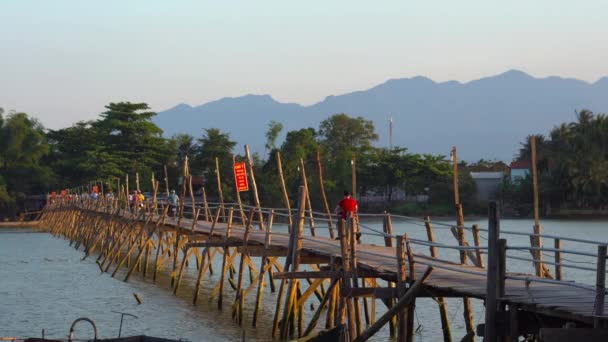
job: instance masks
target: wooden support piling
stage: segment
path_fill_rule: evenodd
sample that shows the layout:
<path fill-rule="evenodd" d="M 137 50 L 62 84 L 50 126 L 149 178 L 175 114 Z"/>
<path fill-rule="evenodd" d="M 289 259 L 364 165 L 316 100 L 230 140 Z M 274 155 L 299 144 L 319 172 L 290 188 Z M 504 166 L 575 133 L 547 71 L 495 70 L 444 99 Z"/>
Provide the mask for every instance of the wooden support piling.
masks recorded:
<path fill-rule="evenodd" d="M 256 326 L 258 314 L 260 309 L 262 298 L 264 286 L 264 274 L 267 267 L 271 273 L 271 265 L 266 266 L 268 263 L 267 257 L 267 253 L 270 247 L 272 230 L 272 225 L 274 214 L 274 210 L 271 211 L 269 218 L 269 223 L 265 232 L 264 245 L 264 252 L 260 262 L 260 267 L 258 284 L 258 288 L 256 296 L 256 304 L 255 304 L 252 322 L 252 326 Z"/>
<path fill-rule="evenodd" d="M 474 239 L 474 243 L 475 247 L 478 247 L 475 251 L 477 262 L 479 267 L 485 268 L 485 265 L 482 252 L 479 248 L 481 246 L 479 226 L 475 223 L 472 227 L 472 231 Z"/>
<path fill-rule="evenodd" d="M 393 236 L 392 223 L 392 219 L 390 214 L 384 211 L 383 225 L 383 230 L 385 234 L 384 238 L 386 247 L 393 247 L 393 241 L 392 234 Z M 389 334 L 391 338 L 395 337 L 397 333 L 397 317 L 393 316 L 389 322 Z M 394 297 L 389 299 L 383 299 L 385 305 L 389 308 L 395 305 L 395 301 Z M 388 287 L 395 287 L 395 282 L 387 282 Z"/>
<path fill-rule="evenodd" d="M 562 243 L 561 239 L 555 237 L 554 241 L 555 255 L 554 254 L 555 264 L 555 279 L 558 280 L 562 280 L 562 253 L 561 251 L 562 247 Z"/>
<path fill-rule="evenodd" d="M 464 217 L 462 203 L 461 205 L 459 194 L 458 165 L 457 151 L 456 146 L 453 146 L 452 152 L 453 170 L 454 198 L 457 216 L 457 231 L 458 241 L 460 246 L 467 246 L 464 229 Z M 474 342 L 475 336 L 474 323 L 470 298 L 466 297 L 463 297 L 464 318 L 467 334 L 467 336 L 470 336 L 470 340 Z M 462 249 L 460 251 L 460 261 L 463 265 L 467 263 L 467 251 Z"/>
<path fill-rule="evenodd" d="M 440 313 L 440 317 L 444 342 L 452 342 L 452 336 L 451 329 L 447 307 L 444 297 L 437 297 L 436 301 L 438 304 Z M 430 217 L 426 215 L 425 220 L 425 224 L 427 235 L 428 241 L 435 244 L 435 239 L 432 225 Z M 431 257 L 436 258 L 438 257 L 437 250 L 436 246 L 429 246 L 430 252 Z"/>
<path fill-rule="evenodd" d="M 594 313 L 595 315 L 593 323 L 593 328 L 606 328 L 606 319 L 602 317 L 604 314 L 605 292 L 606 265 L 607 251 L 608 245 L 599 245 L 597 249 L 596 274 L 596 295 L 594 309 Z"/>
<path fill-rule="evenodd" d="M 408 263 L 408 283 L 410 287 L 414 284 L 416 278 L 415 263 L 413 251 L 410 242 L 408 238 L 406 238 L 405 243 L 407 257 Z M 414 298 L 407 307 L 407 329 L 406 342 L 413 342 L 414 325 L 415 309 L 415 304 L 416 300 Z"/>
<path fill-rule="evenodd" d="M 304 219 L 306 203 L 306 193 L 303 186 L 300 186 L 298 196 L 298 207 L 297 226 L 294 226 L 291 233 L 293 237 L 290 244 L 288 254 L 291 255 L 291 263 L 290 268 L 291 272 L 296 272 L 299 270 L 300 258 L 300 253 L 302 246 L 302 240 L 304 223 Z M 296 294 L 298 279 L 292 279 L 289 283 L 286 293 L 285 303 L 283 307 L 283 316 L 280 332 L 281 338 L 287 338 L 288 332 L 288 328 L 297 315 L 297 308 L 295 304 L 296 300 Z"/>
<path fill-rule="evenodd" d="M 403 297 L 406 293 L 406 281 L 407 277 L 406 262 L 406 251 L 405 244 L 406 236 L 397 236 L 397 243 L 396 247 L 397 255 L 397 292 L 399 297 Z M 397 341 L 404 342 L 407 340 L 407 330 L 408 312 L 407 308 L 403 308 L 397 312 Z"/>
<path fill-rule="evenodd" d="M 406 310 L 404 308 L 408 306 L 416 297 L 418 293 L 422 290 L 424 281 L 429 277 L 433 270 L 433 267 L 428 267 L 421 278 L 417 279 L 404 295 L 400 296 L 396 304 L 392 307 L 370 327 L 366 329 L 363 333 L 354 340 L 354 342 L 363 342 L 367 340 L 380 330 L 391 318 Z"/>
<path fill-rule="evenodd" d="M 488 260 L 487 273 L 486 296 L 485 325 L 484 340 L 491 341 L 497 341 L 498 337 L 498 305 L 499 295 L 498 290 L 500 261 L 499 254 L 500 224 L 496 202 L 491 202 L 489 205 L 488 232 Z"/>

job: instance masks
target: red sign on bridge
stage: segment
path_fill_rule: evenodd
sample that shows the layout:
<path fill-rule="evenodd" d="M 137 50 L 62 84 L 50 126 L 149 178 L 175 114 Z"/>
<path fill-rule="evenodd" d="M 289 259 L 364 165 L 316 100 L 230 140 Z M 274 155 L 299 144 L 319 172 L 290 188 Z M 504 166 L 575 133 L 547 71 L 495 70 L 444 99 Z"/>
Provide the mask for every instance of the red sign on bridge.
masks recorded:
<path fill-rule="evenodd" d="M 244 191 L 248 191 L 248 182 L 245 163 L 244 162 L 234 163 L 234 170 L 235 180 L 237 191 L 241 192 Z"/>

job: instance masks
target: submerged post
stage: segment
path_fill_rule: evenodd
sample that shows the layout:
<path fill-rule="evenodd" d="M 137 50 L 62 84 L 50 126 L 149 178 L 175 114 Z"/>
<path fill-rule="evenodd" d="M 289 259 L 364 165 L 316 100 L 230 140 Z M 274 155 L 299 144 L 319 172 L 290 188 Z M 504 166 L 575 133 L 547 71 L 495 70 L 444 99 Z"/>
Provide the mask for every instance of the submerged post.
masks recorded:
<path fill-rule="evenodd" d="M 496 202 L 490 202 L 489 206 L 488 221 L 488 254 L 487 277 L 486 300 L 486 309 L 485 322 L 484 341 L 497 341 L 497 320 L 499 272 L 499 246 L 500 226 L 498 212 Z"/>

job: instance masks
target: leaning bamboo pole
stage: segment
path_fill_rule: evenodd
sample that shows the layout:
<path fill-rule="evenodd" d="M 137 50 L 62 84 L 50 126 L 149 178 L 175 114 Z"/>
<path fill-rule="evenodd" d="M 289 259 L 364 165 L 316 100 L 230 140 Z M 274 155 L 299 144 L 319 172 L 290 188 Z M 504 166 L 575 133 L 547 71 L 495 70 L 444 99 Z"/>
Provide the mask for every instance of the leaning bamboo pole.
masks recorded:
<path fill-rule="evenodd" d="M 536 140 L 534 135 L 530 136 L 531 157 L 532 161 L 531 162 L 533 183 L 534 215 L 534 227 L 533 225 L 534 236 L 530 236 L 530 240 L 532 247 L 539 248 L 539 249 L 530 251 L 533 257 L 535 270 L 536 275 L 540 277 L 553 278 L 547 265 L 542 262 L 543 257 L 542 248 L 543 244 L 541 235 L 542 233 L 542 227 L 540 223 L 540 216 L 538 182 L 537 161 Z"/>
<path fill-rule="evenodd" d="M 254 203 L 257 208 L 259 217 L 259 221 L 261 230 L 264 230 L 264 224 L 261 204 L 259 199 L 258 190 L 254 173 L 253 162 L 250 153 L 248 145 L 245 145 L 244 147 L 247 160 L 249 168 L 249 176 L 251 180 L 254 196 Z"/>
<path fill-rule="evenodd" d="M 332 215 L 331 213 L 329 204 L 326 196 L 324 183 L 323 178 L 323 168 L 320 156 L 320 152 L 318 150 L 316 153 L 317 173 L 319 184 L 321 195 L 328 220 L 329 233 L 331 238 L 334 239 L 335 237 L 333 225 Z"/>
<path fill-rule="evenodd" d="M 310 194 L 308 186 L 307 177 L 305 169 L 305 164 L 302 158 L 300 158 L 300 172 L 305 193 L 306 193 L 306 206 L 305 211 L 308 211 L 309 224 L 309 228 L 311 233 L 311 236 L 315 236 L 315 225 L 314 220 L 313 211 L 310 199 Z"/>
<path fill-rule="evenodd" d="M 464 217 L 462 204 L 460 202 L 458 176 L 458 163 L 456 146 L 454 146 L 452 150 L 453 172 L 454 194 L 454 199 L 457 212 L 457 223 L 458 241 L 460 246 L 467 246 L 464 231 Z M 463 297 L 464 317 L 467 335 L 471 337 L 471 341 L 475 341 L 475 332 L 474 321 L 471 302 L 469 297 Z M 465 250 L 460 250 L 460 260 L 463 265 L 467 263 L 467 254 Z"/>

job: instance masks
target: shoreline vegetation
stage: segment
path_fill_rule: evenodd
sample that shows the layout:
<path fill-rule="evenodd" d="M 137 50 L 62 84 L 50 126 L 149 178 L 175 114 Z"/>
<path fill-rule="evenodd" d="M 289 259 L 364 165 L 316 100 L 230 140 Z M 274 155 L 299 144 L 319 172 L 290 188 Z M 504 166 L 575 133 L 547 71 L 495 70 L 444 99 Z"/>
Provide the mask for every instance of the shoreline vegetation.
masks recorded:
<path fill-rule="evenodd" d="M 57 130 L 46 129 L 34 118 L 25 113 L 0 111 L 0 220 L 17 217 L 21 212 L 38 210 L 41 204 L 40 195 L 82 184 L 89 184 L 88 192 L 94 184 L 106 189 L 120 190 L 120 180 L 131 176 L 131 189 L 135 188 L 134 176 L 138 174 L 142 191 L 151 191 L 150 179 L 167 180 L 166 189 L 181 190 L 181 167 L 186 159 L 195 178 L 194 187 L 198 195 L 204 190 L 210 199 L 217 198 L 221 189 L 225 201 L 234 201 L 233 162 L 243 161 L 245 157 L 228 133 L 212 127 L 202 127 L 199 138 L 182 133 L 166 138 L 151 119 L 155 115 L 145 103 L 120 102 L 108 104 L 97 120 L 78 122 L 69 127 Z M 313 207 L 320 206 L 323 187 L 331 207 L 335 206 L 345 189 L 353 190 L 359 199 L 362 212 L 383 212 L 421 217 L 427 215 L 444 219 L 455 216 L 453 174 L 457 168 L 460 200 L 467 217 L 484 217 L 487 213 L 487 202 L 478 200 L 478 189 L 471 172 L 502 172 L 505 177 L 499 186 L 497 198 L 505 217 L 527 218 L 532 216 L 533 190 L 530 175 L 514 183 L 509 178 L 509 166 L 501 161 L 483 160 L 473 163 L 461 161 L 453 168 L 451 158 L 443 155 L 412 153 L 405 147 L 375 147 L 378 136 L 372 121 L 339 112 L 320 122 L 317 128 L 307 127 L 287 132 L 285 139 L 280 145 L 276 142 L 283 129 L 281 122 L 270 121 L 266 132 L 260 132 L 260 139 L 266 139 L 265 152 L 252 155 L 261 201 L 271 206 L 285 207 L 284 198 L 279 187 L 277 160 L 281 156 L 286 186 L 292 202 L 301 179 L 300 164 L 304 167 Z M 608 216 L 608 117 L 584 110 L 576 114 L 576 121 L 556 126 L 548 136 L 536 135 L 538 158 L 540 205 L 544 217 L 596 218 Z M 514 161 L 530 161 L 531 148 L 527 138 Z M 424 201 L 402 201 L 409 196 L 423 197 Z M 244 203 L 253 202 L 247 192 L 241 194 Z M 353 168 L 356 173 L 356 184 L 353 188 Z M 220 190 L 217 184 L 218 176 L 223 180 Z M 38 195 L 38 200 L 31 201 L 31 195 Z"/>

